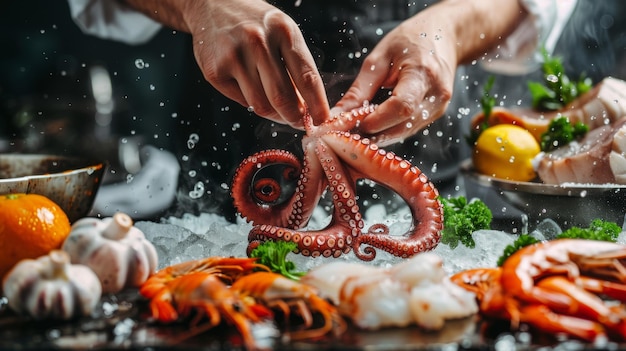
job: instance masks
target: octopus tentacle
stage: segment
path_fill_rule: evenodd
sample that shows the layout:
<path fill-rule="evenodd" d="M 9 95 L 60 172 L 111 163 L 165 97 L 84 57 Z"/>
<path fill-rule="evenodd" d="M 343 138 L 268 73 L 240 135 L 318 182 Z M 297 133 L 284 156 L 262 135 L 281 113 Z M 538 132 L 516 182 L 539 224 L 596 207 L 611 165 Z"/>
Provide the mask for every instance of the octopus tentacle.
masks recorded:
<path fill-rule="evenodd" d="M 313 231 L 300 231 L 288 228 L 283 228 L 264 224 L 255 226 L 250 232 L 248 237 L 249 243 L 247 250 L 248 255 L 261 242 L 269 240 L 279 240 L 293 242 L 297 244 L 296 252 L 308 256 L 338 257 L 342 254 L 350 252 L 354 239 L 360 235 L 364 225 L 356 199 L 356 195 L 353 185 L 354 181 L 343 167 L 334 153 L 322 142 L 318 140 L 313 143 L 317 157 L 326 177 L 328 188 L 332 195 L 334 209 L 331 223 L 324 229 Z M 365 260 L 370 260 L 375 257 L 366 253 L 359 257 Z"/>
<path fill-rule="evenodd" d="M 325 134 L 321 137 L 333 150 L 339 157 L 343 163 L 347 165 L 357 173 L 363 175 L 369 179 L 386 186 L 397 193 L 407 204 L 411 211 L 413 219 L 411 228 L 403 235 L 389 235 L 385 233 L 378 233 L 372 230 L 359 236 L 354 243 L 353 250 L 357 253 L 361 244 L 366 244 L 381 249 L 401 257 L 409 257 L 417 253 L 434 248 L 440 240 L 440 233 L 443 227 L 443 209 L 438 197 L 438 192 L 427 176 L 409 162 L 397 156 L 393 153 L 385 151 L 365 138 L 345 132 L 334 132 Z"/>
<path fill-rule="evenodd" d="M 292 174 L 300 174 L 302 167 L 300 160 L 293 154 L 287 151 L 281 150 L 265 150 L 252 155 L 245 159 L 236 170 L 233 179 L 231 190 L 234 205 L 238 212 L 249 221 L 255 222 L 262 221 L 280 226 L 287 226 L 291 225 L 288 221 L 289 215 L 293 209 L 294 195 L 290 200 L 280 204 L 269 203 L 280 196 L 276 193 L 281 191 L 278 182 L 272 179 L 261 179 L 255 181 L 254 177 L 259 170 L 268 165 L 283 164 L 294 169 L 288 173 L 284 173 L 285 176 L 292 176 Z M 263 194 L 263 189 L 271 189 L 271 194 Z"/>
<path fill-rule="evenodd" d="M 337 115 L 317 126 L 312 125 L 312 119 L 308 118 L 305 118 L 305 129 L 308 136 L 319 136 L 331 131 L 350 131 L 358 128 L 359 124 L 363 119 L 365 117 L 374 111 L 378 105 L 366 103 L 360 107 L 347 112 L 343 112 Z M 308 123 L 307 120 L 311 120 Z"/>

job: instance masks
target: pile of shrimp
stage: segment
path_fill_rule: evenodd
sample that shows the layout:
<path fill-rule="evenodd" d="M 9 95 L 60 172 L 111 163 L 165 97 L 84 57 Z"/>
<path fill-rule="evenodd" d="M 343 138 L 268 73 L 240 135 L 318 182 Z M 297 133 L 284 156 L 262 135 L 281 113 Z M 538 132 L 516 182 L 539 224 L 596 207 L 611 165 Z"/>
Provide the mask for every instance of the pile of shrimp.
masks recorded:
<path fill-rule="evenodd" d="M 140 288 L 140 294 L 148 299 L 152 318 L 161 323 L 188 321 L 191 327 L 188 335 L 182 335 L 181 340 L 191 337 L 224 323 L 235 327 L 241 336 L 246 349 L 251 350 L 257 349 L 258 344 L 254 334 L 255 327 L 269 323 L 280 326 L 283 339 L 290 340 L 314 339 L 343 333 L 346 329 L 345 322 L 332 304 L 319 297 L 313 288 L 275 273 L 270 272 L 268 267 L 257 263 L 255 258 L 209 257 L 204 259 L 189 261 L 167 267 L 159 271 L 148 279 Z"/>

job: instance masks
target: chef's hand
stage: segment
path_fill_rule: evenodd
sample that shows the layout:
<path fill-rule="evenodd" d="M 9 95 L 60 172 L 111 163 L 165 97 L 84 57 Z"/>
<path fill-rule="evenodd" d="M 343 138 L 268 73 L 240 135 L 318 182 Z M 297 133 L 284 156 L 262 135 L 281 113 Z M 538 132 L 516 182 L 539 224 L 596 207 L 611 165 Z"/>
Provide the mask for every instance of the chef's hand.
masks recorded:
<path fill-rule="evenodd" d="M 426 30 L 423 23 L 416 18 L 404 22 L 385 37 L 381 41 L 366 58 L 357 77 L 342 99 L 332 108 L 331 115 L 358 107 L 365 101 L 371 100 L 381 88 L 393 89 L 389 97 L 371 114 L 364 119 L 358 128 L 360 132 L 371 137 L 379 145 L 386 145 L 403 140 L 426 126 L 443 113 L 451 97 L 456 63 L 456 55 L 452 46 L 453 41 L 450 33 L 437 30 Z M 418 35 L 422 30 L 425 36 Z"/>
<path fill-rule="evenodd" d="M 511 32 L 526 14 L 521 8 L 517 0 L 485 0 L 463 1 L 447 0 L 431 6 L 405 21 L 385 36 L 366 58 L 354 82 L 342 98 L 331 110 L 331 116 L 361 106 L 364 101 L 370 101 L 381 88 L 392 89 L 389 97 L 371 114 L 364 119 L 358 128 L 361 133 L 369 136 L 378 144 L 384 146 L 406 139 L 444 114 L 451 97 L 457 66 L 489 51 Z M 497 16 L 485 17 L 496 8 L 500 11 Z M 487 20 L 476 21 L 477 18 L 491 18 Z"/>
<path fill-rule="evenodd" d="M 144 0 L 125 0 L 132 6 L 163 23 L 191 34 L 193 39 L 193 48 L 196 60 L 206 80 L 224 95 L 244 106 L 251 108 L 260 116 L 301 129 L 303 125 L 302 116 L 307 105 L 316 124 L 329 117 L 329 107 L 322 80 L 315 63 L 297 24 L 286 14 L 262 0 L 197 0 L 191 1 L 165 0 L 157 2 Z"/>

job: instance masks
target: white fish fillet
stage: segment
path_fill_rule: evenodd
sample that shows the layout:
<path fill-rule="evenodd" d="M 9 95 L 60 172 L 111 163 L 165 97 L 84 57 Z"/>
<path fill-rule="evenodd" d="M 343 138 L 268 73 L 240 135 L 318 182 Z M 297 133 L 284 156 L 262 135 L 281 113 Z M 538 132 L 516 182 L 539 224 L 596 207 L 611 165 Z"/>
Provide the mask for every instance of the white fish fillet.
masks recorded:
<path fill-rule="evenodd" d="M 624 128 L 626 123 L 626 118 L 624 117 L 612 124 L 603 126 L 592 130 L 579 142 L 574 142 L 553 151 L 540 155 L 537 167 L 537 173 L 542 182 L 549 184 L 578 183 L 585 184 L 601 184 L 614 183 L 626 184 L 626 163 L 624 152 L 626 145 Z"/>

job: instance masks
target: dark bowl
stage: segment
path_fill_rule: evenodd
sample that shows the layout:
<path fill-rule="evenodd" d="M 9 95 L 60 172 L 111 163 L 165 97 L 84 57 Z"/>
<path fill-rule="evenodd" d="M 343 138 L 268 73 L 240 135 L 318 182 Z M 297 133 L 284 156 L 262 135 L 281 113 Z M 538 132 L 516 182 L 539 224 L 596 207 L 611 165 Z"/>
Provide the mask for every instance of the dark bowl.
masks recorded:
<path fill-rule="evenodd" d="M 525 182 L 511 181 L 488 176 L 476 172 L 473 168 L 471 160 L 465 160 L 461 166 L 461 171 L 464 177 L 465 185 L 468 196 L 481 197 L 474 195 L 479 194 L 483 195 L 490 191 L 497 193 L 503 200 L 528 216 L 529 224 L 536 224 L 545 219 L 552 219 L 564 228 L 572 226 L 587 227 L 594 218 L 614 222 L 622 226 L 626 212 L 626 186 L 615 184 L 569 184 L 565 186 L 548 184 L 536 182 Z M 495 213 L 501 209 L 492 208 Z"/>
<path fill-rule="evenodd" d="M 59 205 L 65 211 L 71 223 L 86 216 L 90 211 L 101 182 L 106 165 L 102 162 L 81 158 L 52 155 L 32 154 L 0 154 L 0 194 L 13 193 L 32 193 L 44 195 Z"/>

